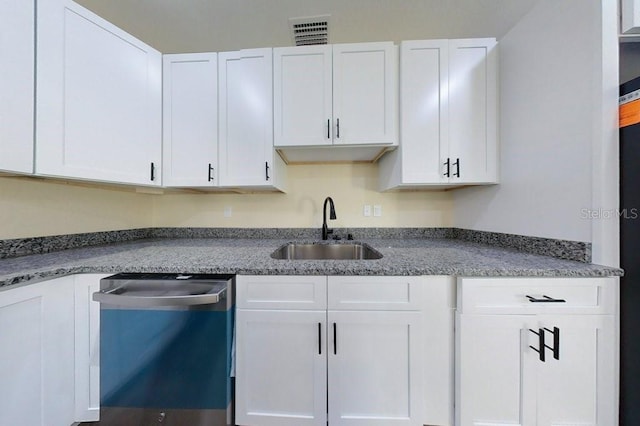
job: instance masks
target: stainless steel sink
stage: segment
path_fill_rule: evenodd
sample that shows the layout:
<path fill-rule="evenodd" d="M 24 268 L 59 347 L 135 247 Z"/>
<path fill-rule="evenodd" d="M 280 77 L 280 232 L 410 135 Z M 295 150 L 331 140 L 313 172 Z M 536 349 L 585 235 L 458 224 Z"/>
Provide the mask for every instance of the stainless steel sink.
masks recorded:
<path fill-rule="evenodd" d="M 381 253 L 364 243 L 343 243 L 323 244 L 301 243 L 289 243 L 279 248 L 270 255 L 273 259 L 294 260 L 368 260 L 379 259 L 383 257 Z"/>

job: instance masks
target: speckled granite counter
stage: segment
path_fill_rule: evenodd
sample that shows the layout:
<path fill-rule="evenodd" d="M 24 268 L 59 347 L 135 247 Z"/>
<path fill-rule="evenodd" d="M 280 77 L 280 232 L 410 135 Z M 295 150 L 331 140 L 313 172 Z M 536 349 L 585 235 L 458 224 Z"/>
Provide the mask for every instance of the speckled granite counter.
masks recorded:
<path fill-rule="evenodd" d="M 157 272 L 258 274 L 265 275 L 438 275 L 483 276 L 616 276 L 623 274 L 620 269 L 532 254 L 471 242 L 444 238 L 362 239 L 384 255 L 383 259 L 346 261 L 326 260 L 274 260 L 269 255 L 278 247 L 292 240 L 288 239 L 198 238 L 157 238 L 98 246 L 78 248 L 43 254 L 38 254 L 0 260 L 0 288 L 75 273 Z"/>

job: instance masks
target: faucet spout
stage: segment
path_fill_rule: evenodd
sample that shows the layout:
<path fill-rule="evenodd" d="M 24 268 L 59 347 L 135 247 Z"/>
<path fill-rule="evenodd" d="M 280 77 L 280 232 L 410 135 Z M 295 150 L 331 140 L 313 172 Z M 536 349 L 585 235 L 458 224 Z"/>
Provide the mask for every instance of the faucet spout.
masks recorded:
<path fill-rule="evenodd" d="M 331 197 L 327 197 L 324 201 L 323 208 L 323 215 L 322 236 L 322 240 L 328 240 L 328 235 L 334 231 L 328 228 L 327 223 L 327 218 L 326 214 L 327 210 L 327 203 L 329 203 L 330 212 L 329 215 L 329 220 L 333 220 L 337 219 L 334 202 Z"/>

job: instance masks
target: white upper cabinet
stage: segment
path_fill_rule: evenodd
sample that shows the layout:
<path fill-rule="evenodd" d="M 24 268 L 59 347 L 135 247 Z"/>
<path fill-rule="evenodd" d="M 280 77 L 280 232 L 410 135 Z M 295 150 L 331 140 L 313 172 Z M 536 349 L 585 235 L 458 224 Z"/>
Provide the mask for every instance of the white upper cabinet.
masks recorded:
<path fill-rule="evenodd" d="M 274 145 L 279 146 L 319 146 L 332 144 L 332 49 L 330 45 L 321 45 L 317 46 L 274 48 Z"/>
<path fill-rule="evenodd" d="M 333 72 L 334 83 L 333 106 L 335 133 L 334 142 L 340 144 L 397 144 L 397 48 L 390 42 L 373 43 L 343 44 L 333 45 L 333 57 L 334 61 Z"/>
<path fill-rule="evenodd" d="M 218 120 L 217 53 L 202 53 L 200 54 L 175 54 L 163 56 L 163 185 L 171 187 L 210 187 L 217 186 L 218 157 Z"/>
<path fill-rule="evenodd" d="M 640 33 L 640 0 L 622 0 L 620 4 L 621 6 L 621 23 L 620 32 L 623 34 L 636 34 Z"/>
<path fill-rule="evenodd" d="M 0 170 L 24 173 L 33 173 L 33 165 L 34 128 L 33 124 L 34 112 L 34 88 L 35 0 L 4 0 L 0 3 L 2 11 L 0 15 L 0 51 L 4 57 L 0 64 L 0 141 Z"/>
<path fill-rule="evenodd" d="M 449 40 L 449 80 L 448 91 L 449 143 L 448 168 L 450 182 L 465 184 L 470 183 L 497 183 L 497 51 L 495 39 Z"/>
<path fill-rule="evenodd" d="M 382 150 L 397 144 L 397 47 L 389 42 L 274 48 L 274 116 L 275 144 L 290 162 L 305 161 L 372 160 L 378 156 Z M 340 149 L 327 150 L 322 147 L 340 145 Z M 304 146 L 304 150 L 296 149 Z"/>
<path fill-rule="evenodd" d="M 218 57 L 219 77 L 219 185 L 226 187 L 247 187 L 284 189 L 284 164 L 273 148 L 273 119 L 272 48 L 262 48 L 220 53 Z"/>
<path fill-rule="evenodd" d="M 396 188 L 435 185 L 482 184 L 497 183 L 497 45 L 495 39 L 466 39 L 462 40 L 441 40 L 407 41 L 400 43 L 400 125 L 401 141 L 399 149 L 388 154 L 380 160 L 380 186 L 382 190 Z"/>
<path fill-rule="evenodd" d="M 36 126 L 36 173 L 43 175 L 145 185 L 160 185 L 161 147 L 162 58 L 159 52 L 70 0 L 49 0 L 38 2 L 38 24 Z"/>

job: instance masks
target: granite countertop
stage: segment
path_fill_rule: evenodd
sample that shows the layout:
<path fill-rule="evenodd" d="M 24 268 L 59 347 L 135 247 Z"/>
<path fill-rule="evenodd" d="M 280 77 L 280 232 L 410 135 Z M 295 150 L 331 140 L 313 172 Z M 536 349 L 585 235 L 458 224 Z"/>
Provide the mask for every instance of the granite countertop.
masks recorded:
<path fill-rule="evenodd" d="M 37 254 L 0 260 L 0 288 L 27 282 L 34 282 L 74 273 L 161 272 L 190 273 L 224 273 L 270 275 L 445 275 L 468 276 L 561 276 L 568 277 L 621 276 L 621 269 L 533 254 L 472 242 L 443 238 L 373 239 L 361 240 L 379 251 L 384 257 L 378 260 L 276 260 L 269 256 L 274 250 L 293 239 L 198 238 L 155 238 L 65 250 L 43 254 Z"/>

